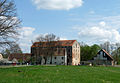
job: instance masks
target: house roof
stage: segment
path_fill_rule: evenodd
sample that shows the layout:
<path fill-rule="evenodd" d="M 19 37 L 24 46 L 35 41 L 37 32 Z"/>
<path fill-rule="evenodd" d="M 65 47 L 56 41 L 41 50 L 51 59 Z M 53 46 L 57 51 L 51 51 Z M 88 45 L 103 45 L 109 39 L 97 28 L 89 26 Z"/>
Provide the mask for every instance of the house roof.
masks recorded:
<path fill-rule="evenodd" d="M 107 54 L 113 61 L 114 59 L 113 58 L 106 50 L 102 49 L 101 50 Z"/>
<path fill-rule="evenodd" d="M 58 40 L 60 41 L 56 41 L 46 42 L 36 42 L 31 46 L 34 47 L 48 47 L 48 44 L 49 46 L 51 42 L 51 46 L 55 47 L 56 46 L 72 46 L 73 44 L 76 40 Z"/>
<path fill-rule="evenodd" d="M 13 60 L 14 58 L 18 60 L 24 60 L 22 59 L 26 60 L 28 58 L 26 57 L 31 57 L 31 54 L 29 53 L 12 53 L 14 54 L 10 54 L 8 57 L 8 60 Z"/>

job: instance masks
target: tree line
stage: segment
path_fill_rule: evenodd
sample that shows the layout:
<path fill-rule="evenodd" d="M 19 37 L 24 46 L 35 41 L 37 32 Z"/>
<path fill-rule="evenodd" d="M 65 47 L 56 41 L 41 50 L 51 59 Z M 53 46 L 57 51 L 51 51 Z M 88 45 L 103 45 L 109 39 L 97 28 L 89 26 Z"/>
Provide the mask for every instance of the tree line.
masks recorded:
<path fill-rule="evenodd" d="M 97 52 L 101 49 L 99 45 L 95 44 L 91 46 L 90 46 L 86 44 L 82 45 L 83 44 L 80 45 L 81 49 L 80 47 L 81 53 L 81 61 L 86 61 L 90 60 L 95 56 L 97 55 Z"/>

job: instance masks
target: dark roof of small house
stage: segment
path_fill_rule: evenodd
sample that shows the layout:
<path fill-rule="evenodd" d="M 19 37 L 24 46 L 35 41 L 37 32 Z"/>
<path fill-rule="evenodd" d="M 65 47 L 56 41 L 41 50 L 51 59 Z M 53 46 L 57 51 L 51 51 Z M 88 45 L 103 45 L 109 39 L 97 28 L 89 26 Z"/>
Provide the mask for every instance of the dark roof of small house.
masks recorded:
<path fill-rule="evenodd" d="M 48 44 L 51 44 L 49 43 L 53 44 L 53 48 L 55 46 L 72 46 L 73 44 L 76 40 L 60 40 L 58 41 L 45 42 L 36 42 L 31 46 L 34 47 L 48 47 Z"/>
<path fill-rule="evenodd" d="M 113 60 L 115 60 L 113 58 L 106 50 L 102 49 L 100 51 L 102 50 L 104 52 Z"/>
<path fill-rule="evenodd" d="M 13 60 L 14 58 L 18 60 L 22 59 L 26 60 L 28 58 L 26 57 L 31 57 L 31 54 L 29 53 L 13 53 L 8 56 L 8 60 Z"/>

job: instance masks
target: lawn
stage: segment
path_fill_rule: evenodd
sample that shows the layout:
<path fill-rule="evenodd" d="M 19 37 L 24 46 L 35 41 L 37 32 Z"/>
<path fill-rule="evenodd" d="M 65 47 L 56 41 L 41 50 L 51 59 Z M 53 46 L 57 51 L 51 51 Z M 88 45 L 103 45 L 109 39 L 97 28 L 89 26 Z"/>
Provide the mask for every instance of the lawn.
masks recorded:
<path fill-rule="evenodd" d="M 30 66 L 26 67 L 20 67 L 4 68 L 0 68 L 0 83 L 120 83 L 120 68 L 118 67 L 97 67 L 81 66 Z"/>

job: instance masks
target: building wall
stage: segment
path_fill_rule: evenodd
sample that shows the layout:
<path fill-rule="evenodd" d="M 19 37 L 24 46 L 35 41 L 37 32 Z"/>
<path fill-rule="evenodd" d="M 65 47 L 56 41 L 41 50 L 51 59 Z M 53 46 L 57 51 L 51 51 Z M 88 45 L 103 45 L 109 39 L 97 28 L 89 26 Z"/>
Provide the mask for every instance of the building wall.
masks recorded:
<path fill-rule="evenodd" d="M 1 53 L 0 56 L 0 60 L 3 60 L 3 57 Z"/>
<path fill-rule="evenodd" d="M 8 60 L 13 61 L 11 60 L 16 59 L 20 62 L 29 62 L 31 58 L 31 54 L 27 53 L 12 53 L 14 54 L 10 54 L 8 57 Z"/>
<path fill-rule="evenodd" d="M 98 53 L 96 57 L 94 57 L 94 60 L 107 60 L 106 54 L 102 51 L 101 51 L 99 55 Z"/>
<path fill-rule="evenodd" d="M 80 62 L 80 46 L 78 42 L 74 42 L 73 46 L 72 47 L 72 65 L 78 65 Z"/>
<path fill-rule="evenodd" d="M 103 60 L 96 60 L 92 61 L 94 63 L 92 64 L 101 65 L 113 65 L 113 61 Z"/>
<path fill-rule="evenodd" d="M 52 64 L 59 65 L 64 65 L 65 63 L 65 56 L 52 56 Z M 49 55 L 47 58 L 46 64 L 50 64 L 51 58 Z M 42 56 L 42 60 L 41 64 L 45 64 L 45 61 L 43 57 Z"/>
<path fill-rule="evenodd" d="M 54 54 L 50 55 L 49 51 L 48 51 L 44 49 L 36 48 L 32 48 L 32 50 L 31 50 L 33 55 L 37 57 L 34 58 L 37 58 L 36 61 L 37 63 L 41 63 L 42 65 L 45 64 L 50 64 L 51 60 L 51 56 L 52 58 L 52 64 L 60 65 L 64 65 L 66 63 L 64 62 L 68 62 L 65 60 L 67 60 L 65 56 L 65 48 L 60 47 L 58 48 L 59 47 L 54 47 L 53 53 Z M 43 59 L 39 60 L 38 60 L 38 57 L 41 57 Z M 47 54 L 47 52 L 48 52 L 48 53 Z M 45 59 L 45 58 L 46 58 L 47 59 Z M 46 63 L 45 61 L 46 60 Z"/>
<path fill-rule="evenodd" d="M 94 64 L 103 65 L 113 65 L 113 61 L 112 60 L 108 60 L 106 53 L 102 51 L 100 51 L 99 55 L 98 53 L 96 57 L 94 57 L 94 62 L 93 60 Z"/>

